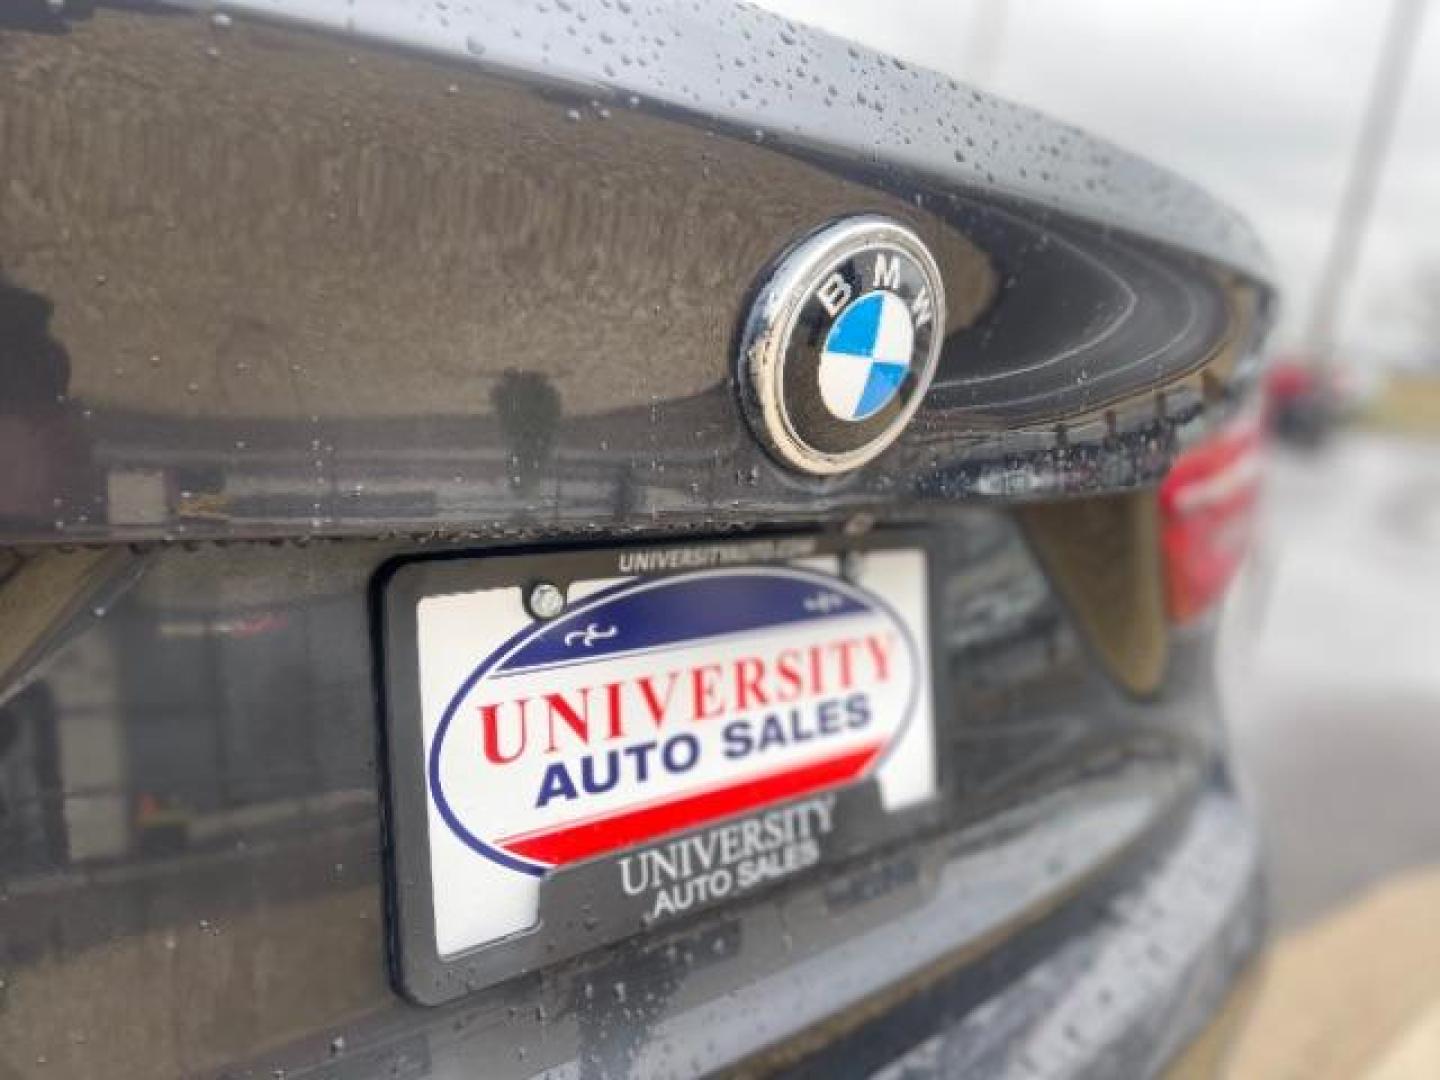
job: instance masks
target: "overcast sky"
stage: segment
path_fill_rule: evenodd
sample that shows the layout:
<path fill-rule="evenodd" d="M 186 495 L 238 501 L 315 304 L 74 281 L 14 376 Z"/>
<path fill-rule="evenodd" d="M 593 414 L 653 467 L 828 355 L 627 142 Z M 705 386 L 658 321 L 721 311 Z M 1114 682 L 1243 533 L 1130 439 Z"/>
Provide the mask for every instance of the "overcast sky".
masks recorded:
<path fill-rule="evenodd" d="M 1274 257 L 1285 296 L 1278 344 L 1294 343 L 1303 332 L 1389 7 L 1381 0 L 887 0 L 761 0 L 764 6 L 943 72 L 1063 118 L 1189 176 L 1248 215 Z M 1414 350 L 1419 327 L 1416 273 L 1426 264 L 1440 269 L 1440 9 L 1424 21 L 1373 223 L 1338 334 L 1354 359 Z"/>

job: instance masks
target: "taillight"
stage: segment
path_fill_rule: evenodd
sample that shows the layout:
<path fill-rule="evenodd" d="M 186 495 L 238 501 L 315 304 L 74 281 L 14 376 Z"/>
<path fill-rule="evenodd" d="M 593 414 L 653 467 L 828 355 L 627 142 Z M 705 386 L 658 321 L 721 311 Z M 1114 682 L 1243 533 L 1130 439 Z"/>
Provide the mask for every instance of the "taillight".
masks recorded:
<path fill-rule="evenodd" d="M 1171 619 L 1184 623 L 1209 609 L 1224 593 L 1250 546 L 1255 524 L 1264 445 L 1260 418 L 1251 414 L 1181 455 L 1162 484 L 1159 493 L 1166 569 L 1167 604 Z"/>

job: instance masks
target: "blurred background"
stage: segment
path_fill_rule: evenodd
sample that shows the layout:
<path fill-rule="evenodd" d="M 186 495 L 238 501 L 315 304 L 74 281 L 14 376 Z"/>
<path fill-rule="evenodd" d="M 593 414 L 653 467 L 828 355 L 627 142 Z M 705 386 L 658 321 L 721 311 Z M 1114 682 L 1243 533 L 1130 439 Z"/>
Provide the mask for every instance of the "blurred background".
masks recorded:
<path fill-rule="evenodd" d="M 1221 675 L 1240 766 L 1266 833 L 1275 943 L 1229 1058 L 1233 1076 L 1440 1078 L 1440 9 L 1440 0 L 1086 0 L 825 0 L 764 0 L 764 6 L 1039 109 L 1170 167 L 1246 214 L 1272 255 L 1282 302 L 1268 387 L 1271 439 L 1258 534 L 1248 569 L 1229 600 Z"/>

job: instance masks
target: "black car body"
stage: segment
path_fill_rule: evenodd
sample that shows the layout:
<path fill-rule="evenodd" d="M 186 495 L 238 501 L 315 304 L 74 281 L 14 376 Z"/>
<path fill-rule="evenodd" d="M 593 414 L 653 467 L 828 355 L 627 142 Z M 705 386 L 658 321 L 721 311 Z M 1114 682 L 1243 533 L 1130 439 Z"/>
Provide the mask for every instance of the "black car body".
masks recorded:
<path fill-rule="evenodd" d="M 1214 478 L 1254 452 L 1243 425 L 1272 304 L 1264 259 L 1243 223 L 1181 180 L 1071 129 L 934 75 L 726 0 L 685 4 L 246 0 L 225 4 L 9 0 L 0 10 L 0 970 L 0 1076 L 684 1076 L 726 1068 L 814 1075 L 1145 1076 L 1162 1069 L 1212 1014 L 1260 941 L 1255 838 L 1230 784 L 1211 675 L 1217 594 L 1232 571 L 1246 500 Z M 427 990 L 405 959 L 414 919 L 409 778 L 395 767 L 392 577 L 398 567 L 511 566 L 516 581 L 585 554 L 795 541 L 843 556 L 900 536 L 928 552 L 942 793 L 920 819 L 753 893 L 660 923 L 585 938 L 494 970 L 444 968 Z M 816 231 L 863 214 L 902 224 L 932 252 L 948 297 L 935 379 L 895 445 L 843 476 L 804 476 L 775 458 L 746 417 L 738 343 L 768 268 Z M 608 900 L 558 892 L 547 933 Z"/>

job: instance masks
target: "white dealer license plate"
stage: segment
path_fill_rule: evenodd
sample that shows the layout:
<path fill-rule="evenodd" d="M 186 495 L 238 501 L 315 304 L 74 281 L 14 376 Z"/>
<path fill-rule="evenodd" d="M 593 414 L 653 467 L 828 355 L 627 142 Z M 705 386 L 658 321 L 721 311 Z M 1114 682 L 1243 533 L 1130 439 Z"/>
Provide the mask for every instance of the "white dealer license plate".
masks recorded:
<path fill-rule="evenodd" d="M 875 823 L 931 801 L 937 793 L 926 550 L 915 542 L 881 536 L 855 551 L 819 537 L 406 563 L 386 583 L 387 685 L 399 971 L 404 988 L 420 1001 L 436 1001 L 671 918 L 743 896 L 884 833 Z M 578 930 L 570 892 L 585 896 Z"/>

